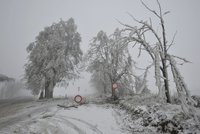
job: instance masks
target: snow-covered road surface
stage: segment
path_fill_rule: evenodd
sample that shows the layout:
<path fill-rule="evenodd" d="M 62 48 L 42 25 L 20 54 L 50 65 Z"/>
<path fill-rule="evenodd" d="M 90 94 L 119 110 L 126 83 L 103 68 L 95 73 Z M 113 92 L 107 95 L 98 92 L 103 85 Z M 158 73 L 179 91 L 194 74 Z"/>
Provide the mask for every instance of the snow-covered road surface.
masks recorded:
<path fill-rule="evenodd" d="M 57 107 L 57 104 L 68 105 L 68 102 L 65 100 L 53 100 L 49 101 L 40 102 L 34 101 L 30 101 L 26 103 L 10 106 L 10 110 L 14 109 L 20 105 L 20 109 L 17 110 L 16 113 L 9 114 L 4 117 L 0 117 L 0 133 L 3 134 L 13 134 L 11 133 L 18 134 L 125 134 L 129 133 L 122 128 L 124 128 L 122 120 L 121 115 L 119 115 L 118 110 L 111 105 L 107 104 L 99 105 L 93 104 L 89 104 L 78 106 L 78 108 L 69 108 L 65 109 L 63 108 Z"/>

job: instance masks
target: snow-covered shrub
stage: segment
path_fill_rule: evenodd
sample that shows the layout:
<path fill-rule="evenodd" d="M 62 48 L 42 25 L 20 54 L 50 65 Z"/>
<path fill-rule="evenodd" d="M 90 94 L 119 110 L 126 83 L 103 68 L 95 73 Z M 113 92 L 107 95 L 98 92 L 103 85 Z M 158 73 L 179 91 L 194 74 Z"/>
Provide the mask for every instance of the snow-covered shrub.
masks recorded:
<path fill-rule="evenodd" d="M 139 129 L 146 132 L 146 130 L 152 130 L 152 132 L 161 133 L 169 133 L 173 134 L 184 133 L 195 133 L 193 132 L 199 133 L 200 131 L 199 130 L 200 124 L 196 124 L 196 121 L 192 118 L 188 116 L 185 115 L 182 110 L 180 105 L 175 104 L 159 103 L 158 104 L 157 99 L 156 97 L 152 95 L 153 96 L 135 96 L 132 98 L 127 99 L 122 101 L 120 101 L 120 108 L 125 110 L 131 115 L 133 127 L 134 129 L 133 131 L 138 128 Z"/>

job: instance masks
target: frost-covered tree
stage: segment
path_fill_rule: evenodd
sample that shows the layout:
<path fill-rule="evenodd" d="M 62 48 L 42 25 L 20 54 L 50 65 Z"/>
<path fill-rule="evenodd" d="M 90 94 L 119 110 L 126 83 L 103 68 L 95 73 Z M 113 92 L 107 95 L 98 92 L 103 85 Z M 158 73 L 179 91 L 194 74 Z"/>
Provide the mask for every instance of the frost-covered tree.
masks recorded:
<path fill-rule="evenodd" d="M 73 18 L 71 18 L 67 21 L 60 20 L 58 23 L 55 23 L 48 27 L 44 28 L 44 30 L 40 32 L 35 41 L 31 43 L 27 48 L 27 52 L 29 53 L 28 62 L 25 66 L 25 78 L 27 82 L 28 89 L 32 90 L 33 94 L 37 95 L 41 92 L 45 91 L 45 98 L 53 98 L 53 90 L 56 84 L 65 80 L 69 80 L 77 77 L 77 70 L 78 64 L 82 58 L 82 52 L 80 46 L 81 39 L 80 35 L 77 31 L 77 26 L 76 26 Z"/>
<path fill-rule="evenodd" d="M 124 85 L 126 82 L 130 84 L 132 80 L 131 73 L 132 75 L 132 60 L 127 47 L 127 43 L 121 42 L 120 37 L 121 39 L 121 34 L 119 30 L 117 28 L 114 33 L 110 36 L 108 37 L 105 32 L 101 31 L 99 32 L 90 45 L 90 48 L 88 52 L 87 57 L 89 61 L 89 65 L 87 69 L 88 70 L 93 74 L 93 77 L 97 77 L 98 81 L 102 83 L 105 93 L 107 88 L 108 89 L 112 92 L 112 97 L 116 97 L 115 91 L 112 86 L 114 83 L 118 83 L 118 85 L 122 85 L 120 84 L 123 80 Z M 127 85 L 126 89 L 132 90 L 130 89 L 131 85 Z"/>
<path fill-rule="evenodd" d="M 153 13 L 158 20 L 159 24 L 155 27 L 154 27 L 152 22 L 151 19 L 148 21 L 138 20 L 135 18 L 130 14 L 129 14 L 133 19 L 135 21 L 140 25 L 136 26 L 133 26 L 125 24 L 120 23 L 126 27 L 122 30 L 127 34 L 128 34 L 124 39 L 127 41 L 131 42 L 135 42 L 136 44 L 140 45 L 140 53 L 142 50 L 146 50 L 152 59 L 154 63 L 155 71 L 156 84 L 159 90 L 161 97 L 163 87 L 164 85 L 164 93 L 166 97 L 168 103 L 170 103 L 171 102 L 169 88 L 168 68 L 167 57 L 168 52 L 169 48 L 173 45 L 174 38 L 171 42 L 167 42 L 166 32 L 164 20 L 164 16 L 169 13 L 169 11 L 165 12 L 163 12 L 160 4 L 158 0 L 157 0 L 158 8 L 159 6 L 159 11 L 157 11 L 153 10 L 147 6 L 143 1 L 141 1 L 145 8 L 152 13 Z M 147 38 L 150 37 L 152 38 Z M 151 42 L 154 41 L 156 42 Z"/>
<path fill-rule="evenodd" d="M 159 22 L 155 30 L 155 28 L 151 20 L 147 21 L 139 20 L 135 19 L 130 13 L 130 15 L 133 19 L 135 21 L 140 25 L 138 26 L 133 26 L 121 23 L 120 21 L 120 23 L 126 27 L 122 30 L 122 32 L 125 36 L 121 39 L 125 42 L 132 42 L 136 43 L 134 44 L 139 46 L 140 55 L 142 50 L 145 50 L 153 60 L 155 70 L 155 74 L 156 84 L 159 90 L 159 95 L 163 101 L 165 97 L 168 103 L 170 103 L 171 102 L 169 90 L 169 83 L 168 72 L 169 68 L 167 67 L 171 67 L 171 71 L 176 87 L 179 98 L 181 102 L 181 106 L 185 114 L 191 117 L 195 117 L 194 118 L 198 125 L 199 123 L 194 107 L 195 102 L 196 103 L 191 97 L 190 93 L 184 80 L 177 66 L 176 61 L 177 59 L 186 62 L 190 62 L 185 59 L 177 56 L 175 56 L 169 53 L 169 50 L 174 43 L 175 34 L 171 42 L 167 42 L 166 29 L 165 30 L 164 16 L 169 13 L 169 11 L 165 12 L 163 12 L 161 6 L 159 2 L 159 0 L 157 0 L 158 8 L 159 6 L 159 10 L 158 12 L 150 8 L 142 1 L 141 1 L 143 5 L 144 5 L 146 9 L 155 15 Z M 151 36 L 151 38 L 147 37 Z M 154 41 L 156 42 L 151 42 Z"/>

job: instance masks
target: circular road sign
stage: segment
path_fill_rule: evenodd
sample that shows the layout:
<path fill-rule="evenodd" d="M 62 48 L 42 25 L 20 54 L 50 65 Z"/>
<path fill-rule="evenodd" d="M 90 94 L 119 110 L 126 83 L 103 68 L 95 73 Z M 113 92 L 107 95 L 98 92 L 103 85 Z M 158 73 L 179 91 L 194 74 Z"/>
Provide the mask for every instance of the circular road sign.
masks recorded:
<path fill-rule="evenodd" d="M 77 95 L 74 97 L 74 101 L 77 103 L 81 103 L 83 98 L 81 97 L 83 96 Z"/>
<path fill-rule="evenodd" d="M 117 83 L 113 83 L 112 87 L 113 85 L 113 89 L 116 89 L 118 87 Z"/>

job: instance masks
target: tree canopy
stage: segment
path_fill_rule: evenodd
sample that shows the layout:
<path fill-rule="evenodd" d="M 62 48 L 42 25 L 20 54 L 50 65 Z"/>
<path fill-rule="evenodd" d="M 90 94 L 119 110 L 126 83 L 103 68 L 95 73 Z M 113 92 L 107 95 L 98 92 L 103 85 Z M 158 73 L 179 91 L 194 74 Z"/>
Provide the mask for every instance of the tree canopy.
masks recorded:
<path fill-rule="evenodd" d="M 45 27 L 43 31 L 41 31 L 34 42 L 30 43 L 28 47 L 27 46 L 27 51 L 29 54 L 28 58 L 28 62 L 25 66 L 25 76 L 27 83 L 28 89 L 32 90 L 33 94 L 38 94 L 45 89 L 45 98 L 49 98 L 53 97 L 53 89 L 56 84 L 64 80 L 69 80 L 77 77 L 77 70 L 78 64 L 82 58 L 82 52 L 80 48 L 81 37 L 77 30 L 77 26 L 76 26 L 73 18 L 71 18 L 67 21 L 60 20 L 58 23 L 53 23 L 50 27 Z"/>

